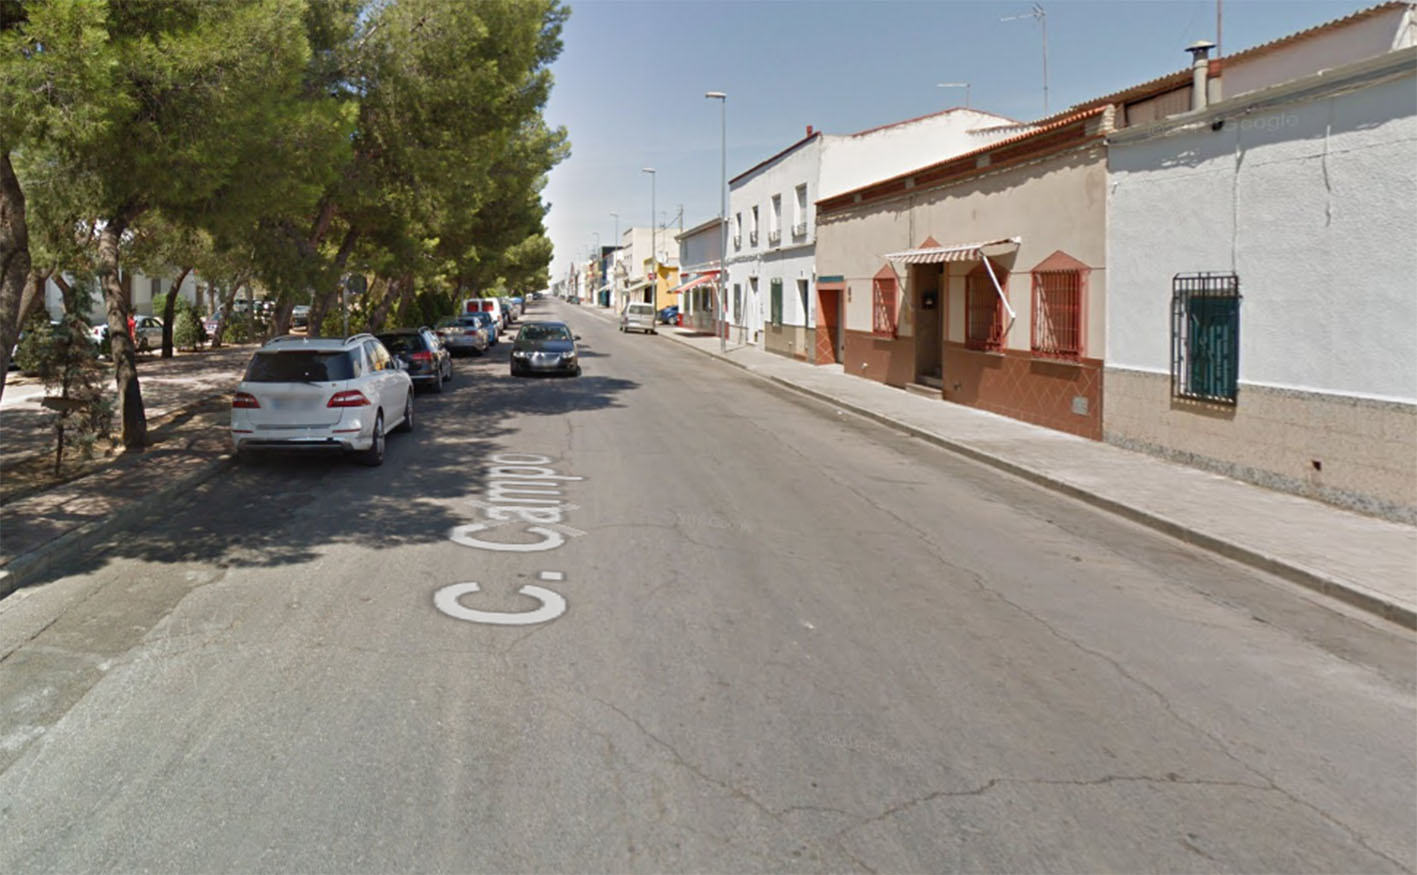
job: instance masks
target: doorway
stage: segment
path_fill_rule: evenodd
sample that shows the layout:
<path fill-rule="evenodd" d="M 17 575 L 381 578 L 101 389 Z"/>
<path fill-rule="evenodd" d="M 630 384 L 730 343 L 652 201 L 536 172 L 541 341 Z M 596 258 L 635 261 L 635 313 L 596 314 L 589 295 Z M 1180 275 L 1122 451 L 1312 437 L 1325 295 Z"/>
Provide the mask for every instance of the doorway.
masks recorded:
<path fill-rule="evenodd" d="M 820 365 L 842 362 L 841 300 L 843 291 L 839 288 L 818 285 L 815 354 L 815 363 Z"/>
<path fill-rule="evenodd" d="M 912 297 L 915 337 L 915 383 L 942 388 L 942 369 L 941 288 L 943 284 L 943 266 L 939 264 L 913 265 L 910 286 L 914 289 Z"/>

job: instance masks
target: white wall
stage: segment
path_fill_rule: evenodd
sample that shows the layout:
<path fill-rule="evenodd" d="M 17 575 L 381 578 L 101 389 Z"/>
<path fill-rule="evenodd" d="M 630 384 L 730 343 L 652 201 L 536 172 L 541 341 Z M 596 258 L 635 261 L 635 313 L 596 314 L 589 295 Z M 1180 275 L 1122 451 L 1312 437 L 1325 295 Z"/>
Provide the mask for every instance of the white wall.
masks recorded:
<path fill-rule="evenodd" d="M 1289 45 L 1257 53 L 1248 59 L 1242 56 L 1226 60 L 1221 81 L 1223 97 L 1227 99 L 1314 73 L 1381 55 L 1393 50 L 1411 45 L 1413 36 L 1412 13 L 1407 7 L 1378 12 L 1366 18 L 1303 39 Z"/>
<path fill-rule="evenodd" d="M 1409 76 L 1359 91 L 1227 120 L 1221 131 L 1175 132 L 1140 142 L 1122 141 L 1111 145 L 1108 223 L 1109 282 L 1107 364 L 1160 373 L 1169 372 L 1171 277 L 1184 271 L 1236 271 L 1242 296 L 1240 382 L 1417 402 L 1417 202 L 1417 79 Z"/>
<path fill-rule="evenodd" d="M 1027 131 L 1026 126 L 997 130 L 1000 126 L 1013 125 L 1013 121 L 1004 117 L 971 109 L 956 109 L 856 134 L 825 136 L 818 190 L 811 194 L 812 199 L 826 198 L 903 173 L 933 164 Z"/>
<path fill-rule="evenodd" d="M 782 278 L 784 287 L 784 324 L 810 325 L 810 317 L 796 300 L 796 278 L 809 279 L 809 290 L 815 288 L 815 208 L 823 138 L 819 136 L 779 159 L 731 183 L 729 197 L 730 237 L 728 243 L 728 318 L 731 323 L 745 326 L 750 341 L 771 318 L 770 301 L 771 278 Z M 792 234 L 797 186 L 805 183 L 807 187 L 806 234 L 798 236 Z M 770 243 L 773 194 L 781 197 L 781 238 L 776 245 Z M 756 245 L 750 242 L 748 217 L 755 204 L 759 210 L 759 231 Z M 733 244 L 731 217 L 740 212 L 744 215 L 743 230 L 739 247 Z M 743 288 L 743 305 L 740 311 L 734 311 L 733 283 Z M 751 277 L 758 278 L 758 295 L 755 300 L 751 293 Z"/>

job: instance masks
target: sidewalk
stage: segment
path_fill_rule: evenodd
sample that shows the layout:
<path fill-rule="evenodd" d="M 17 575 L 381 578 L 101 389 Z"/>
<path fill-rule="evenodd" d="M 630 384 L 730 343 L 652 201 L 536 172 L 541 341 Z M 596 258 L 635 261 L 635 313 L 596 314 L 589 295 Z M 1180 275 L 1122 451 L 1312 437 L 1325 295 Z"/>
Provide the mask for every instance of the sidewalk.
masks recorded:
<path fill-rule="evenodd" d="M 1367 517 L 1312 500 L 1267 489 L 1172 462 L 846 375 L 839 365 L 816 366 L 746 346 L 729 345 L 726 356 L 720 352 L 720 339 L 662 325 L 659 335 L 754 374 L 1128 518 L 1188 542 L 1326 594 L 1410 628 L 1417 628 L 1417 528 Z M 612 310 L 581 308 L 613 320 Z"/>
<path fill-rule="evenodd" d="M 139 360 L 138 372 L 148 418 L 150 446 L 141 453 L 121 455 L 93 474 L 0 504 L 0 599 L 46 573 L 49 569 L 76 558 L 119 529 L 161 512 L 173 499 L 220 472 L 229 462 L 229 394 L 254 347 L 245 345 L 164 360 L 156 357 Z M 15 380 L 13 372 L 0 403 L 0 473 L 40 453 L 52 453 L 52 437 L 44 410 L 38 404 L 43 389 L 34 380 Z"/>

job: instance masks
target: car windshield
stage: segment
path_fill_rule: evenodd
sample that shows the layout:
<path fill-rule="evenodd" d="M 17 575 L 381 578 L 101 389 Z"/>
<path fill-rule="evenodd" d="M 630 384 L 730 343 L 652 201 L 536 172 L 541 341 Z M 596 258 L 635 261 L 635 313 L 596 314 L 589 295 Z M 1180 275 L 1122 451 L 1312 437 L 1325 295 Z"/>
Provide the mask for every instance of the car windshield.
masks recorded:
<path fill-rule="evenodd" d="M 384 344 L 391 353 L 414 352 L 425 350 L 422 337 L 417 334 L 401 334 L 386 334 L 378 335 L 379 340 Z"/>
<path fill-rule="evenodd" d="M 248 382 L 323 382 L 348 380 L 354 378 L 353 360 L 346 350 L 273 350 L 258 352 L 251 360 L 244 379 Z"/>
<path fill-rule="evenodd" d="M 554 339 L 568 340 L 572 339 L 572 335 L 568 327 L 564 325 L 540 324 L 531 323 L 523 326 L 518 339 L 532 341 Z"/>

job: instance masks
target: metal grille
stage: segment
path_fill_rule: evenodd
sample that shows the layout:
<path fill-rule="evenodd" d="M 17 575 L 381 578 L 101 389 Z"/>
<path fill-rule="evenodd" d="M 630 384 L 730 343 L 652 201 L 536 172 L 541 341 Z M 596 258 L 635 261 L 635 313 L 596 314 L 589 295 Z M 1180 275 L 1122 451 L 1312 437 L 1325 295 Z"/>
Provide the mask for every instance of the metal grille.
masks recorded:
<path fill-rule="evenodd" d="M 878 278 L 873 280 L 873 333 L 883 336 L 896 337 L 896 310 L 897 284 L 894 278 Z"/>
<path fill-rule="evenodd" d="M 1002 348 L 1003 322 L 1003 312 L 1000 299 L 991 279 L 981 266 L 971 273 L 966 279 L 966 324 L 967 328 L 966 347 L 974 349 L 996 350 Z"/>
<path fill-rule="evenodd" d="M 1204 273 L 1178 274 L 1173 278 L 1172 313 L 1172 395 L 1178 397 L 1233 404 L 1237 401 L 1238 378 L 1240 294 L 1238 276 L 1232 273 Z"/>
<path fill-rule="evenodd" d="M 1082 350 L 1082 285 L 1081 272 L 1074 270 L 1033 271 L 1032 321 L 1032 351 L 1035 355 L 1072 359 L 1080 357 Z"/>

